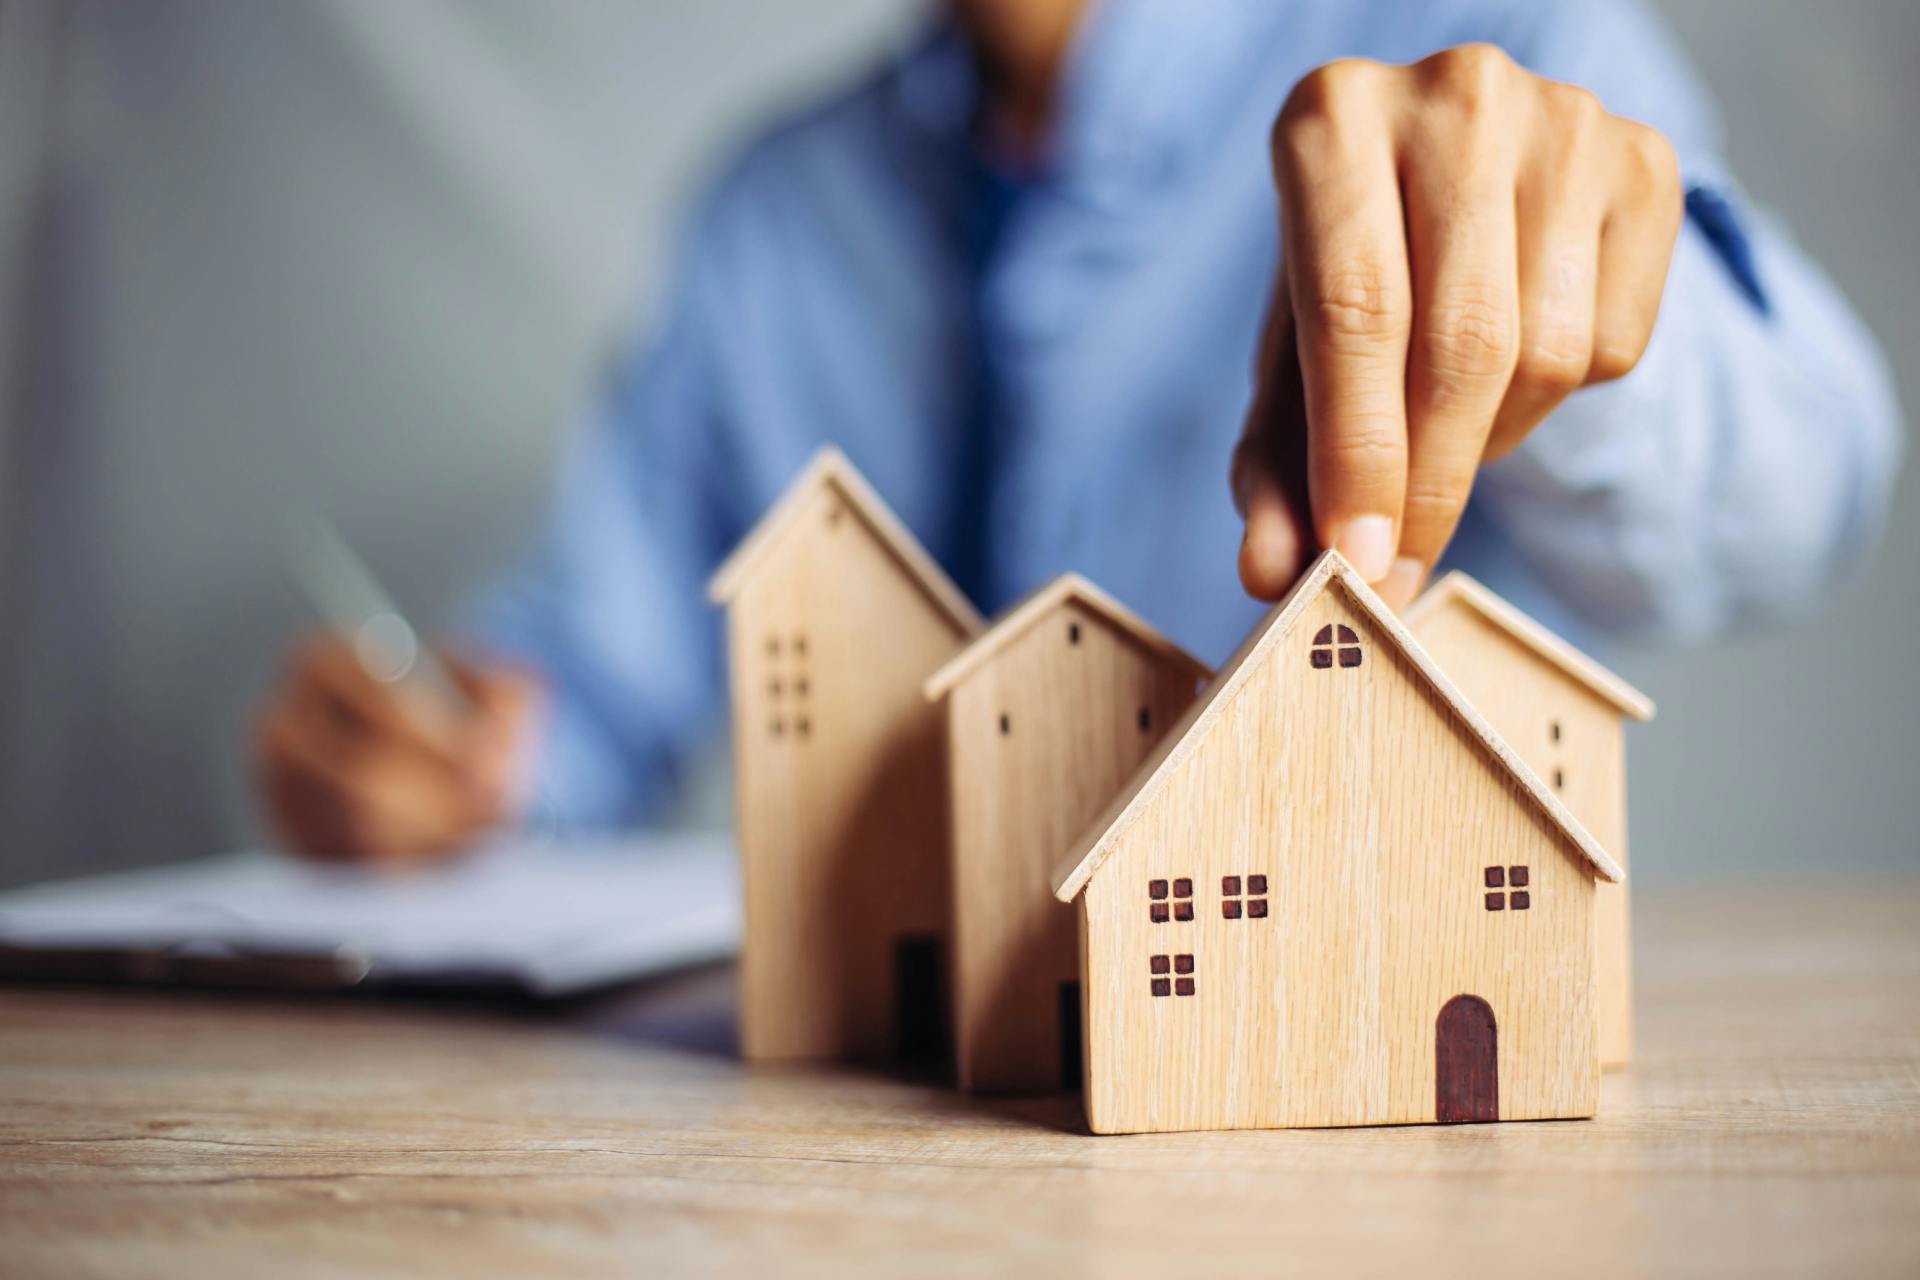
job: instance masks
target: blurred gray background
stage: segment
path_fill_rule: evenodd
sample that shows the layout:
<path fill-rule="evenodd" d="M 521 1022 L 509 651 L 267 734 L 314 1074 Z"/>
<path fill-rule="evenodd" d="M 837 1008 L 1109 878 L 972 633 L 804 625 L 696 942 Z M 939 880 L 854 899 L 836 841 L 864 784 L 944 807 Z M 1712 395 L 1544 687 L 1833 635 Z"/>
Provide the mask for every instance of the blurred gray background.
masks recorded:
<path fill-rule="evenodd" d="M 278 528 L 289 503 L 309 499 L 335 516 L 412 612 L 437 624 L 523 544 L 541 517 L 553 463 L 614 345 L 636 333 L 661 274 L 677 211 L 743 132 L 900 41 L 923 6 L 903 0 L 507 3 L 502 0 L 142 0 L 0 0 L 0 884 L 208 853 L 257 837 L 243 767 L 247 711 L 306 615 L 279 567 Z M 1908 658 L 1920 609 L 1920 529 L 1910 467 L 1880 556 L 1803 625 L 1694 652 L 1605 655 L 1661 702 L 1661 718 L 1632 737 L 1634 867 L 1640 879 L 1920 869 L 1920 685 Z M 1913 229 L 1920 202 L 1920 5 L 1908 0 L 1664 0 L 1663 6 L 1724 106 L 1735 170 L 1835 275 L 1889 350 L 1909 413 L 1920 401 L 1920 273 Z"/>

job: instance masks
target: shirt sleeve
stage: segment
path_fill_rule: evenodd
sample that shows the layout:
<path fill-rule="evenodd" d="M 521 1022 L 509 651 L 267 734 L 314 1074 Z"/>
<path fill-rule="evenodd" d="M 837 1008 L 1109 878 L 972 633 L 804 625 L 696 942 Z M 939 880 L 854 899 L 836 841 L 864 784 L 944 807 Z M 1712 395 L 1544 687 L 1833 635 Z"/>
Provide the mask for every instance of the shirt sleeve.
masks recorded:
<path fill-rule="evenodd" d="M 1866 554 L 1880 530 L 1902 449 L 1900 414 L 1881 352 L 1840 294 L 1776 221 L 1750 206 L 1722 162 L 1713 107 L 1667 33 L 1637 4 L 1618 2 L 1532 6 L 1535 25 L 1511 51 L 1539 73 L 1592 88 L 1612 112 L 1653 124 L 1675 144 L 1690 197 L 1656 328 L 1643 361 L 1625 380 L 1577 392 L 1512 455 L 1484 469 L 1476 496 L 1485 513 L 1563 603 L 1614 634 L 1679 638 L 1703 636 L 1803 607 Z"/>
<path fill-rule="evenodd" d="M 481 651 L 532 667 L 545 686 L 539 733 L 532 745 L 525 822 L 564 829 L 605 829 L 657 817 L 710 732 L 722 685 L 720 620 L 705 602 L 705 581 L 734 536 L 728 513 L 712 316 L 713 236 L 696 231 L 682 258 L 687 267 L 667 300 L 657 334 L 635 346 L 575 441 L 552 503 L 549 527 L 531 560 L 477 603 L 470 632 Z"/>

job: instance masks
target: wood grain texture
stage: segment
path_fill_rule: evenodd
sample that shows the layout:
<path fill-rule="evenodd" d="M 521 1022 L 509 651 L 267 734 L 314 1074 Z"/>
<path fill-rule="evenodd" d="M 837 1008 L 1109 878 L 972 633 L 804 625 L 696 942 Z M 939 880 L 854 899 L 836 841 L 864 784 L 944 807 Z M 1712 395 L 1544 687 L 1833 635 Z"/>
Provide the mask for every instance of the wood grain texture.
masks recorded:
<path fill-rule="evenodd" d="M 1136 621 L 1123 621 L 1101 598 L 1067 582 L 1064 589 L 1048 588 L 997 624 L 948 664 L 952 679 L 930 681 L 929 690 L 945 690 L 952 786 L 955 1019 L 956 1067 L 962 1088 L 995 1091 L 1055 1089 L 1062 1080 L 1061 986 L 1080 980 L 1075 914 L 1050 893 L 1050 868 L 1194 698 L 1206 668 Z"/>
<path fill-rule="evenodd" d="M 1628 865 L 1624 714 L 1643 720 L 1652 714 L 1652 703 L 1584 656 L 1577 664 L 1542 648 L 1542 629 L 1463 575 L 1453 574 L 1436 586 L 1404 615 L 1408 628 L 1527 765 L 1559 794 L 1578 819 L 1624 870 Z M 1596 888 L 1596 935 L 1601 1057 L 1605 1066 L 1625 1066 L 1632 1058 L 1631 881 Z M 1549 636 L 1560 650 L 1571 647 Z"/>
<path fill-rule="evenodd" d="M 1634 1071 L 1607 1075 L 1593 1122 L 1088 1137 L 1072 1097 L 982 1101 L 849 1068 L 744 1066 L 732 1053 L 734 975 L 715 969 L 564 1012 L 0 988 L 0 1272 L 15 1280 L 169 1275 L 221 1280 L 418 1277 L 1023 1276 L 1419 1275 L 1425 1277 L 1909 1277 L 1920 1272 L 1920 931 L 1920 883 L 1848 879 L 1759 887 L 1717 879 L 1695 891 L 1639 891 L 1640 1043 Z"/>
<path fill-rule="evenodd" d="M 903 1031 L 926 1026 L 944 1029 L 946 997 L 936 986 L 902 987 L 916 973 L 939 973 L 939 955 L 920 965 L 902 946 L 941 945 L 948 919 L 948 830 L 945 746 L 941 718 L 920 694 L 925 677 L 969 639 L 979 621 L 943 603 L 951 584 L 932 591 L 912 557 L 901 558 L 902 529 L 882 537 L 884 509 L 827 472 L 811 472 L 770 517 L 778 535 L 754 534 L 752 554 L 728 581 L 728 637 L 738 841 L 743 865 L 742 1044 L 749 1058 L 883 1057 L 903 1050 Z"/>
<path fill-rule="evenodd" d="M 1624 874 L 1553 792 L 1524 763 L 1441 670 L 1401 622 L 1336 550 L 1323 552 L 1247 638 L 1104 813 L 1097 818 L 1055 870 L 1052 886 L 1061 901 L 1071 901 L 1099 868 L 1134 813 L 1153 802 L 1170 777 L 1203 736 L 1195 731 L 1237 697 L 1240 687 L 1264 666 L 1264 651 L 1289 633 L 1298 615 L 1335 583 L 1377 630 L 1392 639 L 1406 665 L 1450 711 L 1467 736 L 1480 743 L 1491 761 L 1510 775 L 1530 804 L 1572 841 L 1600 878 L 1618 882 Z"/>
<path fill-rule="evenodd" d="M 1500 1119 L 1573 1118 L 1593 1115 L 1599 1078 L 1593 999 L 1593 869 L 1571 837 L 1530 800 L 1518 775 L 1494 760 L 1373 609 L 1337 575 L 1274 624 L 1209 717 L 1197 721 L 1151 799 L 1114 828 L 1112 852 L 1084 889 L 1087 1112 L 1095 1132 L 1417 1123 L 1436 1120 L 1436 1017 L 1461 993 L 1485 999 L 1498 1021 Z M 1195 995 L 1160 999 L 1149 983 L 1154 955 L 1193 955 Z M 1267 917 L 1229 919 L 1225 880 L 1267 877 Z M 1193 883 L 1194 919 L 1156 922 L 1150 901 L 1159 881 Z M 1316 636 L 1352 634 L 1364 660 L 1353 667 L 1310 663 Z M 1508 873 L 1527 878 L 1525 909 L 1509 894 Z M 1489 867 L 1500 869 L 1499 910 L 1489 910 Z"/>

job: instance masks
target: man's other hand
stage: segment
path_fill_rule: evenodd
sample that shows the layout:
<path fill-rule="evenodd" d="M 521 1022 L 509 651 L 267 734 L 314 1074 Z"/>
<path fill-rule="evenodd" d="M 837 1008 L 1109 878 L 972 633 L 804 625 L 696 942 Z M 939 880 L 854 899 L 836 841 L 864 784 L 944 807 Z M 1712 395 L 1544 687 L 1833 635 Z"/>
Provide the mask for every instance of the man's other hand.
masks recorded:
<path fill-rule="evenodd" d="M 467 697 L 467 707 L 446 707 L 444 697 L 407 682 L 386 685 L 368 675 L 345 642 L 320 636 L 299 647 L 261 711 L 255 738 L 255 764 L 265 808 L 291 849 L 314 858 L 368 862 L 427 861 L 456 852 L 509 815 L 515 794 L 514 773 L 530 729 L 536 686 L 530 675 L 507 667 L 475 665 L 444 654 L 445 664 Z"/>

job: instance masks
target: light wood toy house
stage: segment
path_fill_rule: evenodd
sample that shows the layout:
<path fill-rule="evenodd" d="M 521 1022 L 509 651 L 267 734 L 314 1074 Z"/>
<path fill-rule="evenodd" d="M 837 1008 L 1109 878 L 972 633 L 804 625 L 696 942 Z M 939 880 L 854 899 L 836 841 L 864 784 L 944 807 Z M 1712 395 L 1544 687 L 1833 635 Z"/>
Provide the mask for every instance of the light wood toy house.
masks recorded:
<path fill-rule="evenodd" d="M 1266 617 L 1055 872 L 1057 898 L 1078 904 L 1083 969 L 1085 1104 L 1095 1133 L 1567 1118 L 1592 1116 L 1599 1094 L 1595 960 L 1595 881 L 1620 881 L 1621 870 L 1547 785 L 1529 770 L 1341 557 L 1327 552 Z"/>
<path fill-rule="evenodd" d="M 947 914 L 949 820 L 943 724 L 921 693 L 925 678 L 979 631 L 983 622 L 964 596 L 839 452 L 820 452 L 712 579 L 710 596 L 727 607 L 737 827 L 745 901 L 740 1004 L 741 1049 L 747 1058 L 930 1057 L 944 1053 L 947 1030 L 943 943 Z"/>
<path fill-rule="evenodd" d="M 959 1085 L 967 1090 L 1010 1091 L 1077 1087 L 1080 1077 L 1080 961 L 1074 916 L 1052 899 L 1049 876 L 1060 852 L 1096 816 L 1190 703 L 1208 669 L 1090 582 L 1070 573 L 1033 594 L 947 663 L 926 684 L 927 697 L 946 706 L 953 829 L 952 936 L 956 1065 Z"/>
<path fill-rule="evenodd" d="M 1465 574 L 1455 572 L 1439 580 L 1402 613 L 1402 621 L 1525 764 L 1552 789 L 1623 870 L 1628 867 L 1624 717 L 1644 722 L 1654 716 L 1654 703 L 1637 690 Z M 1596 900 L 1601 1061 L 1605 1067 L 1626 1065 L 1632 1056 L 1632 1003 L 1629 888 L 1625 883 L 1599 885 Z"/>

